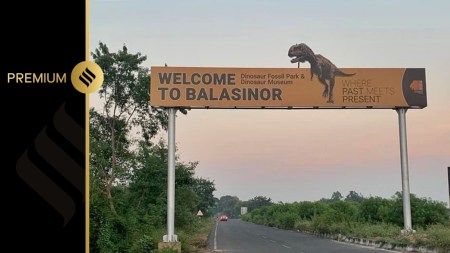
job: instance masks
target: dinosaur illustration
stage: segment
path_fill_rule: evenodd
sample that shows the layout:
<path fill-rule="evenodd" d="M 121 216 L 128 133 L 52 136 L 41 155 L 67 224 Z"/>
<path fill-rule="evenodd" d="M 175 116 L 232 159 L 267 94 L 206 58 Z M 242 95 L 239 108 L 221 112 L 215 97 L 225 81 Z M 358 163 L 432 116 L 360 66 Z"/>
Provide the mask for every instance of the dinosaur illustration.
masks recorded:
<path fill-rule="evenodd" d="M 311 81 L 315 73 L 316 74 L 320 83 L 324 85 L 324 90 L 322 94 L 323 97 L 327 98 L 327 103 L 334 103 L 333 98 L 333 90 L 335 83 L 335 77 L 340 76 L 352 76 L 355 74 L 348 74 L 343 72 L 339 69 L 329 60 L 323 56 L 319 54 L 315 54 L 310 47 L 303 43 L 293 45 L 289 48 L 288 55 L 290 57 L 296 57 L 291 59 L 291 63 L 298 63 L 307 61 L 310 63 Z"/>

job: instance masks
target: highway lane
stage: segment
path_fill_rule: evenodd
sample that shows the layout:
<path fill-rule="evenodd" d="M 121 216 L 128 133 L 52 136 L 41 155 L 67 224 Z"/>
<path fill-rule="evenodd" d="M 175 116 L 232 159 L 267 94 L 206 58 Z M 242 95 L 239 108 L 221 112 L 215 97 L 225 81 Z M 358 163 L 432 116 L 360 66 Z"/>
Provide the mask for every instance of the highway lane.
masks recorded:
<path fill-rule="evenodd" d="M 373 253 L 390 252 L 386 250 L 344 243 L 328 239 L 316 237 L 311 235 L 299 233 L 294 231 L 278 229 L 254 224 L 237 219 L 230 219 L 227 221 L 217 221 L 216 225 L 209 239 L 209 247 L 215 252 L 231 252 L 254 253 L 346 253 L 362 253 L 366 252 Z"/>

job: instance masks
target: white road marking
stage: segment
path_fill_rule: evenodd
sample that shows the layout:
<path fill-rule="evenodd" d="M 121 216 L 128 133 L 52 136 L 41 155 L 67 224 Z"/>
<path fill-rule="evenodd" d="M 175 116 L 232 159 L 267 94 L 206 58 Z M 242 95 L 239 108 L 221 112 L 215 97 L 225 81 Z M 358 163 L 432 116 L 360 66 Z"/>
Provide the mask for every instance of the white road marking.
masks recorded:
<path fill-rule="evenodd" d="M 217 233 L 218 223 L 216 220 L 216 224 L 214 238 L 214 250 L 217 250 Z"/>
<path fill-rule="evenodd" d="M 291 249 L 291 247 L 281 244 L 283 245 L 280 245 L 286 248 Z"/>

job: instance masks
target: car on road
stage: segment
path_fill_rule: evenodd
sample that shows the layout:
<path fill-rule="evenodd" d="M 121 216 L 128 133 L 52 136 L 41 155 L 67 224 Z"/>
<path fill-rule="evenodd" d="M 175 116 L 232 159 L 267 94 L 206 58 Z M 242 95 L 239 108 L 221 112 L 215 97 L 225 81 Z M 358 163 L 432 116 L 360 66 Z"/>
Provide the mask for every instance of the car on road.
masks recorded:
<path fill-rule="evenodd" d="M 228 221 L 228 216 L 226 215 L 223 215 L 219 216 L 219 221 Z"/>

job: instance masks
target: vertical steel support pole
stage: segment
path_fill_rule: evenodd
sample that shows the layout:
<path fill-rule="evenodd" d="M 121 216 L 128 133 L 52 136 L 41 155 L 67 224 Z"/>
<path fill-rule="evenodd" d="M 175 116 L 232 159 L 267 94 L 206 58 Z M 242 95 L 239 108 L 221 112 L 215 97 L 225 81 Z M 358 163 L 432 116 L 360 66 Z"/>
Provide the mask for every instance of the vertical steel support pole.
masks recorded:
<path fill-rule="evenodd" d="M 169 108 L 168 111 L 168 178 L 167 182 L 168 186 L 167 197 L 167 234 L 163 238 L 163 242 L 177 242 L 177 236 L 174 232 L 175 206 L 175 124 L 176 108 Z"/>
<path fill-rule="evenodd" d="M 413 231 L 412 228 L 411 214 L 410 191 L 409 183 L 408 160 L 407 144 L 406 123 L 406 114 L 407 108 L 400 108 L 396 109 L 397 113 L 398 113 L 399 125 L 400 148 L 401 164 L 402 188 L 403 206 L 404 228 L 404 232 L 409 232 Z"/>

